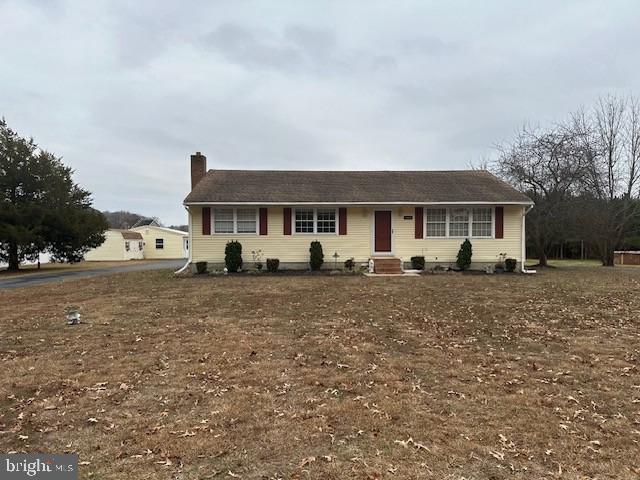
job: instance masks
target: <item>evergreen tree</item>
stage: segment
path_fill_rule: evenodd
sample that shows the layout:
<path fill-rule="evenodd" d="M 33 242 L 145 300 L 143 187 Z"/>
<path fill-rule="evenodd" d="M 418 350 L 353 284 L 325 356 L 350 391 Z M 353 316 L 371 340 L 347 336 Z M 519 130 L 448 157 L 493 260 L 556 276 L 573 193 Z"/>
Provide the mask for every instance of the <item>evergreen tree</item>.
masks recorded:
<path fill-rule="evenodd" d="M 321 244 L 319 241 L 312 241 L 310 245 L 310 250 L 309 248 L 310 256 L 310 266 L 311 270 L 319 270 L 324 262 L 324 256 Z"/>
<path fill-rule="evenodd" d="M 232 240 L 227 243 L 225 247 L 225 264 L 229 272 L 237 272 L 241 270 L 243 264 L 242 255 L 242 246 L 240 242 L 235 240 Z"/>
<path fill-rule="evenodd" d="M 471 264 L 472 252 L 472 245 L 469 239 L 465 239 L 465 240 L 461 245 L 460 249 L 457 255 L 457 259 L 456 261 L 457 265 L 461 270 L 465 270 L 469 268 Z"/>
<path fill-rule="evenodd" d="M 0 261 L 8 262 L 10 270 L 18 270 L 21 261 L 36 258 L 39 252 L 50 252 L 57 261 L 78 262 L 88 250 L 104 243 L 104 232 L 109 226 L 101 213 L 93 209 L 90 193 L 74 183 L 72 177 L 73 171 L 52 154 L 39 148 L 33 140 L 22 138 L 1 119 L 0 124 Z"/>

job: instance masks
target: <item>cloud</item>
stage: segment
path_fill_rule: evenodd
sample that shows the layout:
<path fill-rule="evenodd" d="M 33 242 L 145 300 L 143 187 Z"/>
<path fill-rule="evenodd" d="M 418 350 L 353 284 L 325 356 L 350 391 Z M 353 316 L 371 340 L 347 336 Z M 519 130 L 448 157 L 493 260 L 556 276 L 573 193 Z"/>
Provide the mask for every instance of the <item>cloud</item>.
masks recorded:
<path fill-rule="evenodd" d="M 380 54 L 374 51 L 344 48 L 339 47 L 335 33 L 329 29 L 314 28 L 297 24 L 286 25 L 279 31 L 263 28 L 249 29 L 237 24 L 224 23 L 202 37 L 201 46 L 220 55 L 230 62 L 248 69 L 269 69 L 287 74 L 341 75 L 372 70 L 392 69 L 396 66 L 395 58 L 390 55 Z"/>
<path fill-rule="evenodd" d="M 204 37 L 204 43 L 213 50 L 219 52 L 228 60 L 248 68 L 261 67 L 280 69 L 296 69 L 301 67 L 304 60 L 303 51 L 294 44 L 277 37 L 266 30 L 259 32 L 254 32 L 240 26 L 232 24 L 222 24 Z"/>
<path fill-rule="evenodd" d="M 506 139 L 525 121 L 540 123 L 556 121 L 580 105 L 592 103 L 599 94 L 640 92 L 640 72 L 635 47 L 640 41 L 636 21 L 640 6 L 634 1 L 541 1 L 534 4 L 494 2 L 297 2 L 237 2 L 145 0 L 140 2 L 59 0 L 51 2 L 0 0 L 0 32 L 13 43 L 0 51 L 0 113 L 15 128 L 57 154 L 76 170 L 76 179 L 93 192 L 97 207 L 111 210 L 123 208 L 159 217 L 167 223 L 183 223 L 186 217 L 181 203 L 188 190 L 188 157 L 196 149 L 205 153 L 212 168 L 387 169 L 420 169 L 465 168 L 469 162 L 491 154 L 493 143 Z"/>

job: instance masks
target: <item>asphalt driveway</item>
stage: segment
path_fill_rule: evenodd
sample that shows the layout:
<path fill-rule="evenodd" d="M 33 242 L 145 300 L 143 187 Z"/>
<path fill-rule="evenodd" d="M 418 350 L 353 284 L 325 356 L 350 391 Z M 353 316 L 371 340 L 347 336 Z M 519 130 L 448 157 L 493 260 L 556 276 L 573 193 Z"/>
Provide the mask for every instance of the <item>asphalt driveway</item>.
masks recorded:
<path fill-rule="evenodd" d="M 152 262 L 128 266 L 126 265 L 122 266 L 100 267 L 83 270 L 71 270 L 48 273 L 28 274 L 10 277 L 5 279 L 0 279 L 0 290 L 4 289 L 34 286 L 42 284 L 61 281 L 71 279 L 77 279 L 118 273 L 149 270 L 168 269 L 176 270 L 185 264 L 185 259 L 171 260 Z"/>

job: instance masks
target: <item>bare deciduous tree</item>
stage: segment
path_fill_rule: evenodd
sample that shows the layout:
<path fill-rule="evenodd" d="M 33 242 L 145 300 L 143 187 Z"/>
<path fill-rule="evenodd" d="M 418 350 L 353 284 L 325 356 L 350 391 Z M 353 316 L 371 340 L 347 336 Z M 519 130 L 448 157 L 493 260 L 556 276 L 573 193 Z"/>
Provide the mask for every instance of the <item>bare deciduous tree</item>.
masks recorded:
<path fill-rule="evenodd" d="M 580 189 L 577 218 L 583 236 L 597 251 L 603 265 L 612 266 L 614 257 L 613 251 L 633 228 L 639 214 L 637 198 L 640 173 L 638 169 L 638 156 L 640 148 L 639 110 L 637 102 L 631 97 L 626 99 L 610 95 L 600 99 L 595 107 L 590 111 L 580 111 L 572 116 L 573 121 L 568 127 L 581 141 L 583 151 L 586 157 L 587 175 Z"/>
<path fill-rule="evenodd" d="M 640 197 L 640 102 L 634 97 L 630 97 L 628 104 L 629 111 L 628 114 L 628 119 L 626 127 L 627 156 L 628 179 L 626 193 L 628 197 Z"/>
<path fill-rule="evenodd" d="M 499 157 L 495 167 L 496 172 L 513 183 L 534 200 L 536 207 L 527 218 L 527 229 L 537 249 L 541 265 L 546 265 L 546 257 L 551 245 L 576 236 L 585 239 L 598 253 L 603 265 L 613 265 L 613 251 L 638 223 L 640 187 L 640 103 L 632 97 L 625 98 L 610 95 L 599 99 L 594 108 L 575 111 L 568 122 L 540 132 L 526 128 L 519 132 L 514 142 L 499 148 Z"/>
<path fill-rule="evenodd" d="M 577 188 L 587 171 L 585 156 L 574 131 L 559 127 L 543 132 L 525 126 L 517 135 L 514 143 L 497 147 L 500 153 L 496 168 L 498 174 L 510 181 L 533 199 L 537 207 L 527 216 L 527 230 L 536 247 L 540 266 L 546 266 L 548 253 L 554 243 L 567 240 L 574 232 L 569 228 L 571 214 L 572 198 L 577 192 Z"/>

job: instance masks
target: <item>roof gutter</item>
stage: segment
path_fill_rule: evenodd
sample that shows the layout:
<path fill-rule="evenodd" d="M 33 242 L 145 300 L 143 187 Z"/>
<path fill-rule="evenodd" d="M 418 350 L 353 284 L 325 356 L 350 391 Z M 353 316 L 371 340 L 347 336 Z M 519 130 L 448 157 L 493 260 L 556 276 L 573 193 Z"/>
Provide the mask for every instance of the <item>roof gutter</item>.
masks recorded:
<path fill-rule="evenodd" d="M 526 224 L 525 220 L 526 216 L 533 207 L 532 203 L 529 206 L 523 209 L 521 230 L 521 243 L 522 241 L 521 250 L 521 272 L 525 274 L 535 274 L 537 270 L 531 270 L 527 269 L 525 265 L 526 259 Z"/>

